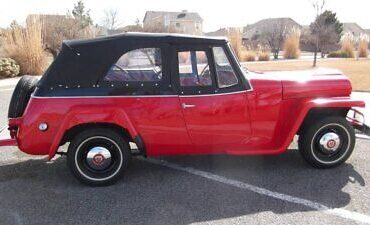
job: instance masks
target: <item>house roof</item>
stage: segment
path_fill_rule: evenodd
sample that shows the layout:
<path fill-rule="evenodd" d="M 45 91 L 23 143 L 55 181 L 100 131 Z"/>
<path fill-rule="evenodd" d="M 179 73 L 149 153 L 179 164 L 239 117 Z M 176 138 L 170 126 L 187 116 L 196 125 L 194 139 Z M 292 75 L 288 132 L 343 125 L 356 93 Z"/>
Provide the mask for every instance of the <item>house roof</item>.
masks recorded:
<path fill-rule="evenodd" d="M 366 34 L 366 31 L 362 28 L 356 23 L 343 23 L 343 32 L 346 33 L 350 33 L 356 36 L 360 35 L 361 34 Z"/>
<path fill-rule="evenodd" d="M 269 18 L 261 20 L 253 24 L 248 25 L 244 28 L 243 35 L 243 39 L 250 39 L 256 34 L 261 33 L 261 31 L 266 30 L 272 30 L 278 24 L 283 24 L 289 28 L 297 27 L 298 28 L 302 29 L 302 26 L 292 19 L 283 17 L 284 18 Z"/>
<path fill-rule="evenodd" d="M 226 36 L 227 34 L 227 29 L 225 28 L 221 28 L 215 31 L 205 33 L 205 36 Z"/>
<path fill-rule="evenodd" d="M 170 20 L 192 20 L 200 22 L 204 21 L 203 20 L 199 14 L 195 12 L 190 12 L 183 10 L 185 11 L 177 12 L 159 11 L 148 11 L 146 12 L 143 20 L 144 22 L 148 20 L 149 21 L 154 19 L 160 17 L 168 16 Z"/>
<path fill-rule="evenodd" d="M 225 28 L 221 28 L 215 31 L 210 32 L 206 33 L 205 32 L 205 36 L 222 37 L 228 36 L 228 34 L 232 31 L 241 31 L 242 29 L 243 28 L 235 27 L 227 27 Z"/>

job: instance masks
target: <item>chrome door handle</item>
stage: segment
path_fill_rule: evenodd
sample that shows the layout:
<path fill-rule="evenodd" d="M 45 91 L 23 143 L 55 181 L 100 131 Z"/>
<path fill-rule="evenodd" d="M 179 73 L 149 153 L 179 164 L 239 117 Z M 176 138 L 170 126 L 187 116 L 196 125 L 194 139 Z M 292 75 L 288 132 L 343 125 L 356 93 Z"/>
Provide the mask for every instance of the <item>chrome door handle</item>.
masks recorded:
<path fill-rule="evenodd" d="M 196 105 L 186 104 L 187 103 L 182 103 L 182 105 L 183 109 L 190 108 L 194 108 L 195 106 Z"/>

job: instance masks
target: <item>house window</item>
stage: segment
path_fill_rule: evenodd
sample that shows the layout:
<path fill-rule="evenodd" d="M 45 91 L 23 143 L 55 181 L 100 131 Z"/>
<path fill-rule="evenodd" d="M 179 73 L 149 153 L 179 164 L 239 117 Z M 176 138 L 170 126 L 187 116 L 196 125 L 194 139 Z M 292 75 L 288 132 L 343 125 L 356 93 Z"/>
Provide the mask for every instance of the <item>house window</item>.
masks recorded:
<path fill-rule="evenodd" d="M 113 64 L 109 70 L 104 78 L 105 81 L 111 81 L 134 82 L 147 82 L 145 81 L 154 82 L 162 80 L 162 63 L 161 52 L 160 48 L 142 48 L 140 49 L 132 50 L 122 55 L 115 64 Z"/>
<path fill-rule="evenodd" d="M 182 87 L 207 86 L 212 86 L 212 80 L 209 68 L 208 60 L 207 55 L 205 51 L 183 51 L 178 53 L 178 58 L 179 66 L 178 64 L 180 84 Z"/>
<path fill-rule="evenodd" d="M 178 28 L 180 27 L 180 23 L 178 21 L 176 24 L 177 29 Z"/>

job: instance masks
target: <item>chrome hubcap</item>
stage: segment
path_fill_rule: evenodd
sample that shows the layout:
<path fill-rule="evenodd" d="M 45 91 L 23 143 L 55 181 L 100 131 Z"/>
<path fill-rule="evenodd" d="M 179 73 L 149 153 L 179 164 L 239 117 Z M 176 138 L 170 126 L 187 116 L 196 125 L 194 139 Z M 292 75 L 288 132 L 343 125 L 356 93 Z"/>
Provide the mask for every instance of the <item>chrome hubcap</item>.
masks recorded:
<path fill-rule="evenodd" d="M 324 134 L 320 139 L 320 141 L 319 141 L 321 149 L 322 149 L 329 152 L 330 153 L 335 152 L 339 147 L 341 141 L 339 135 L 333 132 L 331 132 Z"/>
<path fill-rule="evenodd" d="M 102 147 L 94 147 L 88 151 L 86 158 L 88 164 L 92 169 L 99 170 L 103 170 L 107 168 L 111 163 L 111 155 L 110 151 L 106 148 Z"/>

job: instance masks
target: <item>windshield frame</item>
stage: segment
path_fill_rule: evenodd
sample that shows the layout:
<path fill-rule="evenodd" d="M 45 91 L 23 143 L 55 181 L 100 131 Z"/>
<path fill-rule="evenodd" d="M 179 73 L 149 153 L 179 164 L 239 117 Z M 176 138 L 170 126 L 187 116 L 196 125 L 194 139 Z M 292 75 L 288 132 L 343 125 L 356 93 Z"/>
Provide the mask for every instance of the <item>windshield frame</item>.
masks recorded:
<path fill-rule="evenodd" d="M 242 66 L 236 54 L 229 41 L 227 41 L 227 47 L 230 53 L 231 53 L 232 61 L 236 62 L 236 66 L 237 66 L 239 71 L 243 76 L 246 79 L 244 79 L 247 84 L 246 86 L 248 87 L 247 90 L 248 91 L 252 91 L 254 90 L 252 85 L 248 77 L 249 71 L 247 68 L 245 70 Z"/>

